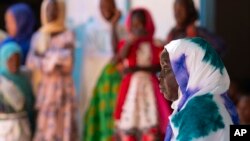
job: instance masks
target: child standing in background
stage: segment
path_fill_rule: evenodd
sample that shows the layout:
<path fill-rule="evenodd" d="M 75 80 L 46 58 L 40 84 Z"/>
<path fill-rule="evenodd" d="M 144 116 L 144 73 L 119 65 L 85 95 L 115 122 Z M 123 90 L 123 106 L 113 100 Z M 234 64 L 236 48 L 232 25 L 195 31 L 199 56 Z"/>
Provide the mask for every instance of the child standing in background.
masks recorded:
<path fill-rule="evenodd" d="M 55 141 L 59 140 L 68 141 L 75 141 L 78 139 L 76 125 L 76 108 L 75 91 L 72 76 L 72 70 L 74 62 L 73 60 L 74 56 L 74 34 L 66 28 L 64 23 L 65 17 L 65 4 L 63 0 L 44 0 L 42 4 L 41 10 L 42 26 L 39 30 L 33 37 L 32 42 L 32 46 L 27 59 L 27 66 L 33 73 L 33 78 L 37 77 L 35 72 L 38 71 L 42 78 L 38 82 L 36 93 L 37 100 L 36 103 L 36 108 L 38 111 L 37 128 L 34 140 L 37 141 Z"/>
<path fill-rule="evenodd" d="M 154 31 L 154 25 L 151 16 L 147 10 L 141 8 L 132 10 L 127 19 L 127 28 L 130 35 L 127 40 L 122 40 L 119 44 L 119 52 L 114 61 L 123 61 L 125 66 L 125 74 L 120 86 L 120 89 L 117 101 L 117 106 L 115 110 L 115 114 L 116 126 L 118 134 L 118 138 L 123 141 L 135 141 L 139 140 L 148 141 L 162 140 L 164 136 L 165 131 L 168 121 L 168 117 L 171 113 L 170 105 L 164 98 L 159 89 L 159 85 L 156 73 L 160 70 L 159 55 L 163 48 L 155 46 L 153 37 Z"/>

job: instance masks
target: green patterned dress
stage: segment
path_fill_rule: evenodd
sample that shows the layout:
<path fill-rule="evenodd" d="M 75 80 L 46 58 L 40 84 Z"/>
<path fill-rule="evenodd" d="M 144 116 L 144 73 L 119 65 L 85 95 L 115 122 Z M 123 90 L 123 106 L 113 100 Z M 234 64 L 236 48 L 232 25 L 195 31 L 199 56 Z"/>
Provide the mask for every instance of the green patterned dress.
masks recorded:
<path fill-rule="evenodd" d="M 111 141 L 114 133 L 114 123 L 113 114 L 116 102 L 117 92 L 118 94 L 119 87 L 121 80 L 121 76 L 116 67 L 117 66 L 111 65 L 113 64 L 108 64 L 104 69 L 98 81 L 94 90 L 93 96 L 91 100 L 90 105 L 84 118 L 83 140 L 84 141 Z"/>

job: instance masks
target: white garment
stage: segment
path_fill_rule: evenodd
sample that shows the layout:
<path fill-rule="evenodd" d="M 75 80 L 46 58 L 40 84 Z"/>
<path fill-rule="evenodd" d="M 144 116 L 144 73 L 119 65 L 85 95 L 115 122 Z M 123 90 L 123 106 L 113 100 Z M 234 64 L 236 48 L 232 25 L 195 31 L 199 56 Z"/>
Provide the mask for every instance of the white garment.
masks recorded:
<path fill-rule="evenodd" d="M 138 129 L 139 130 L 146 130 L 151 128 L 157 126 L 158 121 L 157 117 L 157 110 L 155 96 L 153 86 L 151 80 L 151 74 L 144 72 L 135 72 L 131 78 L 131 79 L 128 91 L 125 102 L 123 106 L 121 117 L 119 124 L 119 129 L 124 130 Z"/>
<path fill-rule="evenodd" d="M 83 62 L 82 67 L 81 82 L 82 86 L 80 92 L 81 96 L 80 97 L 81 101 L 80 110 L 80 117 L 84 117 L 84 115 L 86 111 L 87 110 L 94 91 L 94 87 L 95 87 L 98 79 L 103 69 L 108 63 L 110 61 L 114 54 L 113 55 L 112 38 L 112 29 L 111 24 L 106 21 L 101 15 L 99 10 L 97 10 L 94 18 L 90 19 L 86 25 L 85 30 L 86 28 L 83 38 Z M 119 24 L 117 27 L 118 39 L 121 39 L 124 35 L 124 28 L 122 28 Z"/>
<path fill-rule="evenodd" d="M 0 135 L 0 141 L 31 141 L 31 136 L 29 126 L 30 128 L 29 123 L 27 117 L 23 117 L 23 118 L 12 119 L 0 120 L 0 128 L 1 126 Z"/>
<path fill-rule="evenodd" d="M 19 89 L 10 81 L 4 77 L 0 76 L 0 93 L 1 93 L 3 97 L 17 113 L 11 113 L 9 114 L 0 112 L 0 141 L 30 141 L 31 139 L 31 132 L 29 127 L 30 127 L 28 119 L 27 114 L 26 112 L 17 112 L 23 110 L 25 105 L 25 100 L 23 95 Z"/>
<path fill-rule="evenodd" d="M 10 81 L 4 77 L 0 76 L 0 89 L 1 93 L 6 101 L 8 102 L 15 111 L 19 111 L 23 110 L 25 102 L 25 99 L 22 93 L 19 89 L 19 88 L 16 87 L 15 84 L 14 84 Z"/>

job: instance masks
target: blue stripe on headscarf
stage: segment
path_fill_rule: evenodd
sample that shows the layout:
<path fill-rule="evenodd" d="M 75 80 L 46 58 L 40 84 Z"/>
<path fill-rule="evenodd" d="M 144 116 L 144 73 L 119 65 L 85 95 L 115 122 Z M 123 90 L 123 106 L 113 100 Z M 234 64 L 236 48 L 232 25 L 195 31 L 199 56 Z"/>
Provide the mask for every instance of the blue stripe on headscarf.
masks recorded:
<path fill-rule="evenodd" d="M 221 97 L 223 98 L 224 102 L 224 104 L 229 113 L 231 118 L 233 122 L 233 124 L 239 125 L 238 124 L 240 123 L 238 115 L 237 110 L 234 104 L 228 95 L 227 91 L 226 93 L 222 94 Z"/>
<path fill-rule="evenodd" d="M 179 74 L 177 75 L 175 75 L 177 80 L 177 82 L 180 88 L 182 93 L 185 93 L 187 86 L 189 78 L 189 73 L 187 69 L 186 62 L 186 56 L 185 54 L 181 54 L 183 55 L 179 55 L 181 56 L 175 60 L 171 61 L 171 63 L 173 70 L 175 74 Z"/>

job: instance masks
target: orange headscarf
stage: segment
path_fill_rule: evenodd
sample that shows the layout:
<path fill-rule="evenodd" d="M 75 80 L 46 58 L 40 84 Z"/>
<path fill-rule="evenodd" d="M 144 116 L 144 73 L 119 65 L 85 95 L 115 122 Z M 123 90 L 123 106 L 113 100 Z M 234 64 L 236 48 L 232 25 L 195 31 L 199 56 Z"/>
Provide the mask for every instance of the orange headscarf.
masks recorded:
<path fill-rule="evenodd" d="M 41 26 L 40 31 L 44 33 L 48 33 L 59 32 L 65 30 L 66 26 L 65 28 L 65 16 L 66 12 L 65 8 L 65 4 L 64 0 L 55 0 L 58 5 L 58 11 L 59 15 L 58 16 L 56 20 L 55 18 L 55 20 L 51 22 L 47 21 L 46 12 L 48 11 L 46 10 L 50 2 L 50 0 L 43 0 L 41 8 L 41 14 L 42 28 Z"/>

